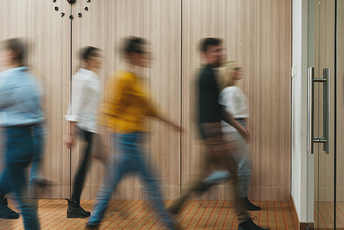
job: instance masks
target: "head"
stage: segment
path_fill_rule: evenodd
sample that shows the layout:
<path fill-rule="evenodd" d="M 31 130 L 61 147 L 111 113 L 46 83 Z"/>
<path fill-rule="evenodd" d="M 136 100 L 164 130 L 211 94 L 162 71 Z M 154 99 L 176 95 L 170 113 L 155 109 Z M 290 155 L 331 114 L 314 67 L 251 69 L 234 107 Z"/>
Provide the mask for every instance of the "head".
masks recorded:
<path fill-rule="evenodd" d="M 80 53 L 80 58 L 81 62 L 85 68 L 93 70 L 101 68 L 102 62 L 101 50 L 98 48 L 87 46 L 82 49 Z"/>
<path fill-rule="evenodd" d="M 123 55 L 126 61 L 135 66 L 142 67 L 148 67 L 149 65 L 149 55 L 147 51 L 147 43 L 145 39 L 138 37 L 129 37 L 124 40 L 123 51 L 122 49 Z"/>
<path fill-rule="evenodd" d="M 27 61 L 28 51 L 27 44 L 21 39 L 17 38 L 14 38 L 3 41 L 1 47 L 2 54 L 1 56 L 6 66 L 25 66 L 27 65 Z"/>
<path fill-rule="evenodd" d="M 206 65 L 209 65 L 215 68 L 218 67 L 222 64 L 224 55 L 222 45 L 222 40 L 217 38 L 205 38 L 201 40 L 200 47 L 200 51 Z"/>
<path fill-rule="evenodd" d="M 242 79 L 242 70 L 240 66 L 239 66 L 237 62 L 231 61 L 232 62 L 228 62 L 224 63 L 221 67 L 220 76 L 220 82 L 219 80 L 222 89 L 228 87 L 235 85 L 236 81 Z"/>

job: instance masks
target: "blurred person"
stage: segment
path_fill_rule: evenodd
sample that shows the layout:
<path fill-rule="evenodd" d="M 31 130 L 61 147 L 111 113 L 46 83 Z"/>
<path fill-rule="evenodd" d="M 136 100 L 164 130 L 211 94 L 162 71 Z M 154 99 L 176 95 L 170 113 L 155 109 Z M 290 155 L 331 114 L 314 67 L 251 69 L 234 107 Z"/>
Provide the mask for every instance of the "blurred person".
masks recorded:
<path fill-rule="evenodd" d="M 204 66 L 201 70 L 197 79 L 198 89 L 198 116 L 199 128 L 201 135 L 205 142 L 206 148 L 206 154 L 201 166 L 201 177 L 193 184 L 189 190 L 183 195 L 168 209 L 171 213 L 175 214 L 179 213 L 187 198 L 194 192 L 204 191 L 204 185 L 203 180 L 215 169 L 223 169 L 227 171 L 231 174 L 231 179 L 233 191 L 233 205 L 240 222 L 239 229 L 245 230 L 248 229 L 262 229 L 255 224 L 251 219 L 243 204 L 238 192 L 238 179 L 237 175 L 238 167 L 236 161 L 232 155 L 236 147 L 236 143 L 231 137 L 225 140 L 221 129 L 221 119 L 233 127 L 234 127 L 244 140 L 249 141 L 250 135 L 247 130 L 234 120 L 233 116 L 227 112 L 219 102 L 219 94 L 218 82 L 215 76 L 215 70 L 221 66 L 224 55 L 221 40 L 217 38 L 206 38 L 201 40 L 200 51 L 204 62 Z"/>
<path fill-rule="evenodd" d="M 86 226 L 86 229 L 98 229 L 106 210 L 112 194 L 123 176 L 133 173 L 138 173 L 145 182 L 149 197 L 152 201 L 160 216 L 162 221 L 168 229 L 176 229 L 172 219 L 171 220 L 164 207 L 163 199 L 157 182 L 153 175 L 151 166 L 144 157 L 144 141 L 146 130 L 144 122 L 144 117 L 150 117 L 155 118 L 171 126 L 178 132 L 183 131 L 180 127 L 164 118 L 158 110 L 151 104 L 148 93 L 144 86 L 144 79 L 138 75 L 139 69 L 143 67 L 149 67 L 150 57 L 147 52 L 147 42 L 142 38 L 135 37 L 125 38 L 123 50 L 124 58 L 126 62 L 124 70 L 118 70 L 115 75 L 111 76 L 106 85 L 105 96 L 100 109 L 100 124 L 108 127 L 114 135 L 114 140 L 119 147 L 120 151 L 119 160 L 112 169 L 113 175 L 106 175 L 113 179 L 107 184 L 101 186 L 97 196 L 91 216 Z"/>
<path fill-rule="evenodd" d="M 26 62 L 28 53 L 26 44 L 19 39 L 15 38 L 6 40 L 1 44 L 2 58 L 9 68 L 0 73 L 0 123 L 3 128 L 5 143 L 5 168 L 0 178 L 0 218 L 11 219 L 19 218 L 19 214 L 10 209 L 7 205 L 7 199 L 3 197 L 9 193 L 14 192 L 22 214 L 25 229 L 35 230 L 40 228 L 37 212 L 36 200 L 27 199 L 26 173 L 26 169 L 32 161 L 34 153 L 33 138 L 33 131 L 34 127 L 41 124 L 43 120 L 43 114 L 41 110 L 41 95 L 38 84 L 33 74 L 29 72 Z"/>
<path fill-rule="evenodd" d="M 220 103 L 228 113 L 230 113 L 233 117 L 242 127 L 246 128 L 246 120 L 249 116 L 249 109 L 246 96 L 237 84 L 239 80 L 243 79 L 242 70 L 240 66 L 238 66 L 237 62 L 228 62 L 222 65 L 222 70 L 220 75 L 219 82 L 222 90 L 220 96 Z M 233 155 L 234 158 L 238 165 L 238 186 L 239 194 L 246 209 L 252 211 L 261 210 L 261 208 L 250 202 L 248 198 L 249 187 L 251 176 L 251 161 L 249 155 L 249 150 L 247 145 L 243 139 L 235 129 L 226 123 L 222 121 L 222 129 L 225 136 L 224 138 L 232 138 L 236 140 L 238 145 L 237 150 Z M 208 189 L 212 186 L 216 185 L 230 178 L 230 175 L 228 171 L 215 171 L 202 182 L 205 184 L 204 191 Z"/>
<path fill-rule="evenodd" d="M 101 86 L 99 77 L 95 72 L 102 66 L 102 60 L 100 52 L 100 49 L 89 46 L 82 49 L 80 53 L 80 59 L 81 65 L 79 69 L 72 77 L 72 98 L 70 107 L 66 116 L 65 116 L 70 125 L 70 132 L 65 136 L 64 143 L 68 148 L 72 148 L 75 143 L 75 138 L 78 134 L 87 142 L 83 152 L 82 161 L 75 176 L 73 186 L 73 191 L 71 199 L 66 199 L 68 202 L 67 218 L 84 218 L 90 216 L 90 212 L 83 209 L 80 205 L 80 199 L 84 185 L 86 176 L 91 162 L 91 154 L 94 136 L 97 131 L 97 114 L 101 92 Z"/>
<path fill-rule="evenodd" d="M 33 198 L 37 198 L 39 188 L 45 188 L 48 186 L 53 184 L 53 182 L 45 179 L 44 175 L 42 174 L 42 170 L 44 155 L 46 138 L 47 134 L 47 127 L 46 122 L 44 117 L 44 121 L 39 125 L 34 126 L 33 131 L 33 137 L 34 153 L 30 171 L 30 178 L 29 182 L 31 197 Z M 32 70 L 32 72 L 37 78 L 40 86 L 41 96 L 41 109 L 44 116 L 44 94 L 45 96 L 44 89 L 45 87 L 43 79 L 37 70 Z"/>

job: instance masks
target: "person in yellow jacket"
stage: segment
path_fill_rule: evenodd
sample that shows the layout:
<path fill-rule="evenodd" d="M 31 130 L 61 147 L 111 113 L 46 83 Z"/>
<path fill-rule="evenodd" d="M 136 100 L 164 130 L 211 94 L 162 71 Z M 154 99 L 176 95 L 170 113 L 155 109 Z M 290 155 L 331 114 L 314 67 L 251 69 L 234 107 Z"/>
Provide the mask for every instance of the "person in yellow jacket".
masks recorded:
<path fill-rule="evenodd" d="M 155 179 L 144 158 L 143 153 L 143 142 L 146 131 L 144 120 L 145 116 L 156 118 L 172 126 L 178 132 L 182 132 L 182 128 L 164 118 L 158 110 L 153 106 L 145 89 L 143 79 L 137 73 L 139 68 L 144 67 L 149 67 L 149 57 L 146 47 L 147 42 L 142 38 L 135 37 L 125 38 L 123 50 L 126 63 L 125 70 L 120 70 L 108 80 L 104 94 L 104 98 L 101 104 L 99 124 L 109 128 L 110 132 L 114 133 L 115 139 L 120 149 L 121 155 L 119 161 L 116 165 L 114 171 L 115 171 L 109 184 L 101 186 L 96 199 L 92 214 L 86 226 L 86 229 L 98 229 L 107 207 L 112 194 L 123 176 L 129 173 L 139 173 L 146 184 L 149 195 L 167 229 L 176 229 L 173 221 L 169 216 L 164 207 L 161 194 Z"/>

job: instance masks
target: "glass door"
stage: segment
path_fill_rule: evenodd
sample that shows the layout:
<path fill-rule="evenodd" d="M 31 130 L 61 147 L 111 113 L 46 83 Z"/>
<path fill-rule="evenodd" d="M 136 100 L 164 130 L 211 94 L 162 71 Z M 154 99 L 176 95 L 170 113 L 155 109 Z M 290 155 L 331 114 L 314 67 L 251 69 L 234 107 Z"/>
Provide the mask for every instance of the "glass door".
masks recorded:
<path fill-rule="evenodd" d="M 336 67 L 336 77 L 335 81 L 336 89 L 335 87 L 336 98 L 335 129 L 336 134 L 335 138 L 336 144 L 336 188 L 336 228 L 339 229 L 344 229 L 344 137 L 344 81 L 344 0 L 336 0 L 336 44 L 335 48 L 336 56 L 335 54 L 336 60 L 335 59 Z"/>
<path fill-rule="evenodd" d="M 335 0 L 309 0 L 309 34 L 308 81 L 308 102 L 309 118 L 308 120 L 309 134 L 308 152 L 314 156 L 314 219 L 315 229 L 334 229 L 336 225 L 335 185 L 335 163 L 334 134 L 334 114 L 335 108 L 334 99 L 335 59 Z"/>

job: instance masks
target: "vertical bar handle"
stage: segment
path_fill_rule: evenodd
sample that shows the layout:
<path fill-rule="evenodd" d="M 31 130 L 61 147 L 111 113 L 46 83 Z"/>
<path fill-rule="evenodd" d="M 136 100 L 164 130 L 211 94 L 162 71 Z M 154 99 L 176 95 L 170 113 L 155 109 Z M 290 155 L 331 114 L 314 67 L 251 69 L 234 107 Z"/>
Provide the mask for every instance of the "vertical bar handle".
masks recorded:
<path fill-rule="evenodd" d="M 308 83 L 307 106 L 308 110 L 307 125 L 308 132 L 306 133 L 308 134 L 307 141 L 307 149 L 309 154 L 313 154 L 313 145 L 314 129 L 313 125 L 314 113 L 314 105 L 313 101 L 314 91 L 314 67 L 309 67 L 308 70 Z"/>
<path fill-rule="evenodd" d="M 325 86 L 326 88 L 326 98 L 324 98 L 324 103 L 326 100 L 326 116 L 323 118 L 325 119 L 324 123 L 326 123 L 326 126 L 324 130 L 325 134 L 324 135 L 326 142 L 326 150 L 325 148 L 326 154 L 330 154 L 331 150 L 331 83 L 330 78 L 331 80 L 330 73 L 330 68 L 324 68 L 323 71 L 324 77 L 326 80 L 326 86 L 325 85 L 324 88 L 325 91 Z"/>

